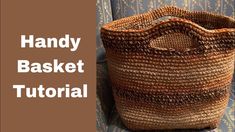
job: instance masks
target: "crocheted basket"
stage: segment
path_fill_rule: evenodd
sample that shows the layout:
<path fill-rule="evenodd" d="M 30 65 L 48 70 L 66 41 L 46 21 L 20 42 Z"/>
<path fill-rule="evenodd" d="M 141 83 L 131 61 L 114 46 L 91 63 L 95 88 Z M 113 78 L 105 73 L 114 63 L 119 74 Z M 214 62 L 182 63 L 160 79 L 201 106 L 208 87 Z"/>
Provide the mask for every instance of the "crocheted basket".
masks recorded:
<path fill-rule="evenodd" d="M 192 128 L 197 129 L 209 127 L 214 128 L 218 126 L 228 101 L 230 88 L 234 69 L 235 33 L 235 20 L 229 17 L 202 12 L 191 12 L 174 7 L 165 7 L 143 14 L 133 16 L 114 21 L 103 26 L 101 30 L 101 35 L 106 52 L 110 77 L 112 82 L 112 86 L 117 110 L 119 113 L 123 122 L 129 129 L 136 130 L 175 129 L 188 129 Z M 169 18 L 162 21 L 163 16 L 172 16 Z"/>

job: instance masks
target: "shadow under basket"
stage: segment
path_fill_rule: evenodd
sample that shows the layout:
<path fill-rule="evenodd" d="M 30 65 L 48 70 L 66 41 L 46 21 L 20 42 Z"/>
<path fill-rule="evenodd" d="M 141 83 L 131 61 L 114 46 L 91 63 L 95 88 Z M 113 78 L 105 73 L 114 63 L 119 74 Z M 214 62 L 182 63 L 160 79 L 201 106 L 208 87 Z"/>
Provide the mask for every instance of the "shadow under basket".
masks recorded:
<path fill-rule="evenodd" d="M 131 130 L 148 130 L 171 129 L 192 129 L 213 128 L 217 127 L 226 107 L 229 98 L 229 94 L 234 68 L 235 34 L 235 20 L 229 17 L 202 12 L 191 12 L 174 7 L 164 7 L 147 13 L 133 16 L 117 20 L 107 24 L 101 28 L 101 36 L 106 52 L 109 72 L 112 84 L 113 92 L 117 110 L 124 124 Z M 166 15 L 171 18 L 162 20 Z"/>

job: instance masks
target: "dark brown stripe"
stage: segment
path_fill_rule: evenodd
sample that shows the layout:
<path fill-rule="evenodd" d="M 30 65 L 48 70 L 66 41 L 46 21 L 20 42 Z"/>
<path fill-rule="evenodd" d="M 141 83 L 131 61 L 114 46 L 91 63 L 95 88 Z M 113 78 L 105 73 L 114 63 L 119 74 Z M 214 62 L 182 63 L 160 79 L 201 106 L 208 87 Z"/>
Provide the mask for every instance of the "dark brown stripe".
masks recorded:
<path fill-rule="evenodd" d="M 229 91 L 230 87 L 231 86 L 227 86 L 223 88 L 221 88 L 210 90 L 206 90 L 202 91 L 199 93 L 193 92 L 195 93 L 181 93 L 177 92 L 173 93 L 160 92 L 156 91 L 155 92 L 149 91 L 150 92 L 136 91 L 132 90 L 124 89 L 113 87 L 113 91 L 116 96 L 127 99 L 128 100 L 135 100 L 136 102 L 141 101 L 142 101 L 155 104 L 166 105 L 174 106 L 175 105 L 179 105 L 192 104 L 194 103 L 206 101 L 214 99 L 218 99 L 223 97 L 226 96 Z"/>

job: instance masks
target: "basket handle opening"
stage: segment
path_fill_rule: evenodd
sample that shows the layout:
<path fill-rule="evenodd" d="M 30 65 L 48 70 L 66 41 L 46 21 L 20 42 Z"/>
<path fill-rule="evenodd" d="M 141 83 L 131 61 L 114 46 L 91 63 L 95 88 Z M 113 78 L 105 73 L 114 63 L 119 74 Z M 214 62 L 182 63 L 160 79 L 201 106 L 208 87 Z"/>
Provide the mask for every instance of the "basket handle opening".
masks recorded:
<path fill-rule="evenodd" d="M 203 45 L 197 40 L 201 39 L 196 35 L 192 33 L 188 32 L 182 28 L 178 28 L 164 29 L 164 27 L 158 27 L 156 32 L 158 32 L 158 33 L 152 36 L 149 40 L 148 45 L 150 48 L 159 49 L 170 49 L 178 51 L 183 51 L 191 49 L 196 48 L 201 45 Z"/>

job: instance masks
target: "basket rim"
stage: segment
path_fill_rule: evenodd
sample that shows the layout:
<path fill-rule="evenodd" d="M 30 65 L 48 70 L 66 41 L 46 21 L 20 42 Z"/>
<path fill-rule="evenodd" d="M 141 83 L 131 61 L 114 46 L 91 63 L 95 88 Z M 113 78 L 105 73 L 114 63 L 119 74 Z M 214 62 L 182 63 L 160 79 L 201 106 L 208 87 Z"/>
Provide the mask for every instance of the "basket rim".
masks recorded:
<path fill-rule="evenodd" d="M 175 18 L 167 20 L 160 21 L 160 23 L 157 23 L 149 27 L 140 29 L 130 29 L 118 30 L 111 27 L 124 23 L 138 21 L 140 22 L 151 17 L 154 13 L 159 11 L 172 9 L 179 10 L 179 11 L 193 15 L 205 15 L 209 17 L 215 18 L 219 20 L 219 19 L 223 19 L 235 24 L 235 19 L 231 17 L 218 14 L 216 14 L 204 11 L 190 11 L 182 9 L 172 6 L 164 6 L 166 7 L 159 8 L 155 10 L 149 11 L 146 13 L 135 15 L 123 18 L 107 23 L 101 27 L 101 30 L 112 33 L 144 33 L 154 29 L 160 27 L 165 24 L 171 22 L 179 23 L 184 24 L 189 24 L 192 28 L 192 29 L 196 31 L 200 30 L 205 33 L 210 34 L 228 32 L 235 32 L 235 27 L 229 28 L 224 28 L 206 29 L 205 27 L 201 26 L 197 23 L 184 18 Z"/>
<path fill-rule="evenodd" d="M 230 17 L 211 13 L 203 11 L 189 11 L 185 10 L 175 7 L 171 6 L 167 6 L 145 13 L 124 18 L 113 21 L 104 25 L 101 29 L 101 37 L 105 48 L 108 49 L 109 48 L 126 52 L 133 51 L 133 52 L 140 51 L 146 53 L 151 53 L 163 55 L 187 55 L 203 53 L 211 52 L 215 50 L 220 50 L 235 49 L 235 19 Z M 156 47 L 150 47 L 150 41 L 164 35 L 172 34 L 173 33 L 181 33 L 186 35 L 197 41 L 198 45 L 195 47 L 186 48 L 181 50 L 178 50 L 174 48 Z M 117 28 L 127 25 L 127 29 L 130 24 L 138 24 L 142 22 L 147 22 L 147 24 L 161 17 L 170 15 L 173 16 L 178 16 L 175 18 L 162 21 L 159 23 L 155 23 L 142 29 L 137 27 L 136 31 L 134 25 L 131 30 L 117 30 Z M 212 29 L 207 29 L 195 22 L 199 19 L 202 23 L 214 22 L 215 26 L 218 26 L 218 28 Z M 228 28 L 224 28 L 225 24 Z M 120 45 L 115 43 L 123 43 Z M 182 16 L 184 18 L 177 18 Z"/>

